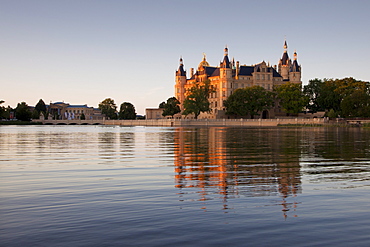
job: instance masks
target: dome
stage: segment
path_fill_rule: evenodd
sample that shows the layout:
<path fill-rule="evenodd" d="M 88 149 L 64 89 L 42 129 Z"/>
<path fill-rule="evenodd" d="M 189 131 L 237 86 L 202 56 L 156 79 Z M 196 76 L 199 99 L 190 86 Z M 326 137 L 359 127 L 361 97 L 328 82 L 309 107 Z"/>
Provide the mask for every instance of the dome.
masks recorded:
<path fill-rule="evenodd" d="M 203 66 L 210 66 L 208 62 L 206 60 L 206 54 L 203 54 L 203 60 L 199 63 L 198 68 L 198 69 L 202 67 Z"/>

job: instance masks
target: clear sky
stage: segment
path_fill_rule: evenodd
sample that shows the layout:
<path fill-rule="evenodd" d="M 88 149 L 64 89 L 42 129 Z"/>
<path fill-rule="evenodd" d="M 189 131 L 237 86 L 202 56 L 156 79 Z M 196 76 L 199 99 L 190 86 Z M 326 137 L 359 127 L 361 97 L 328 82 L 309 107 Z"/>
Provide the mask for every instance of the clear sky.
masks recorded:
<path fill-rule="evenodd" d="M 302 66 L 302 80 L 305 85 L 312 78 L 342 78 L 350 76 L 361 80 L 370 81 L 370 1 L 351 0 L 267 1 L 169 0 L 99 0 L 0 0 L 0 99 L 5 100 L 3 105 L 15 107 L 21 100 L 33 106 L 42 98 L 46 103 L 60 101 L 76 104 L 87 104 L 95 107 L 107 97 L 113 98 L 118 106 L 123 102 L 131 102 L 136 108 L 137 113 L 145 115 L 145 108 L 157 107 L 159 103 L 174 95 L 175 71 L 178 67 L 180 55 L 184 60 L 185 69 L 189 72 L 191 67 L 197 67 L 203 56 L 203 52 L 207 54 L 207 60 L 213 66 L 217 66 L 222 58 L 225 45 L 229 47 L 229 57 L 248 65 L 254 64 L 264 61 L 277 64 L 283 53 L 283 44 L 286 36 L 289 54 L 292 58 L 295 49 L 298 54 L 298 61 Z"/>

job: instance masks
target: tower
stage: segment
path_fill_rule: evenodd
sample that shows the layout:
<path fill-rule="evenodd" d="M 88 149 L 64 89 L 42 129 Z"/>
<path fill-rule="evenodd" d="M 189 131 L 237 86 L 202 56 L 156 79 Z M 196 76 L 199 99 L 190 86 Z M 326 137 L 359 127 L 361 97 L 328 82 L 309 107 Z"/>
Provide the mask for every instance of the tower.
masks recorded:
<path fill-rule="evenodd" d="M 178 99 L 181 104 L 181 109 L 185 98 L 185 85 L 187 80 L 186 77 L 186 72 L 184 69 L 183 60 L 181 56 L 180 60 L 180 64 L 178 69 L 175 74 L 176 75 L 175 94 L 176 98 Z M 181 110 L 183 110 L 182 108 Z"/>
<path fill-rule="evenodd" d="M 301 67 L 298 63 L 297 58 L 297 53 L 295 50 L 294 55 L 294 59 L 289 72 L 289 81 L 293 83 L 301 83 Z"/>
<path fill-rule="evenodd" d="M 283 80 L 289 80 L 289 72 L 291 65 L 291 60 L 288 55 L 287 48 L 288 48 L 286 40 L 285 39 L 284 47 L 283 45 L 284 51 L 283 55 L 279 62 L 278 66 L 278 70 L 279 74 L 283 77 Z"/>
<path fill-rule="evenodd" d="M 220 77 L 226 79 L 231 79 L 232 77 L 232 71 L 231 64 L 229 60 L 228 53 L 228 49 L 229 48 L 225 47 L 224 52 L 224 56 L 223 61 L 220 62 Z"/>

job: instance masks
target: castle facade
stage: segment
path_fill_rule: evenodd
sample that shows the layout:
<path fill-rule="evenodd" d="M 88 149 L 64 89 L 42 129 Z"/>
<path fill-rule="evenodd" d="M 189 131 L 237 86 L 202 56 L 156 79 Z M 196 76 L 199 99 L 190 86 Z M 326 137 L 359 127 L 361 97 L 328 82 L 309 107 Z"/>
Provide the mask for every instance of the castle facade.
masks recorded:
<path fill-rule="evenodd" d="M 260 86 L 272 92 L 274 86 L 281 85 L 288 82 L 301 84 L 301 67 L 298 63 L 297 58 L 297 53 L 294 51 L 293 60 L 289 59 L 287 42 L 285 41 L 283 48 L 284 50 L 282 57 L 279 61 L 278 65 L 271 66 L 264 61 L 254 65 L 240 65 L 239 61 L 230 60 L 228 54 L 228 48 L 224 48 L 224 56 L 218 67 L 210 66 L 204 54 L 203 59 L 199 64 L 197 70 L 191 69 L 188 77 L 184 68 L 183 59 L 180 57 L 180 64 L 176 73 L 175 96 L 181 103 L 181 110 L 183 110 L 183 103 L 187 95 L 187 91 L 195 84 L 209 80 L 215 91 L 209 95 L 209 100 L 211 109 L 211 113 L 201 113 L 198 118 L 207 118 L 212 119 L 229 118 L 225 113 L 225 108 L 223 103 L 236 89 L 254 86 Z M 260 113 L 260 118 L 272 118 L 279 115 L 283 115 L 278 105 L 274 108 Z M 180 113 L 176 117 L 181 118 Z M 186 118 L 193 118 L 190 115 Z"/>

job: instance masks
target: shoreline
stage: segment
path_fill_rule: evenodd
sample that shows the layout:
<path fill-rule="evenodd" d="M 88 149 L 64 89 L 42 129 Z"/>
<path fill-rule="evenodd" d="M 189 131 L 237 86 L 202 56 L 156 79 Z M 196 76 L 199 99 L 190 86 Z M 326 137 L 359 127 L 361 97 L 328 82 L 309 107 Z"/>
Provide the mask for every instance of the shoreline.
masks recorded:
<path fill-rule="evenodd" d="M 96 125 L 119 126 L 131 126 L 164 127 L 370 127 L 370 120 L 356 120 L 334 119 L 330 120 L 323 118 L 313 118 L 309 119 L 301 118 L 278 118 L 276 119 L 197 119 L 199 120 L 191 119 L 160 119 L 138 120 L 58 120 L 32 120 L 31 122 L 17 121 L 0 121 L 0 125 Z"/>

